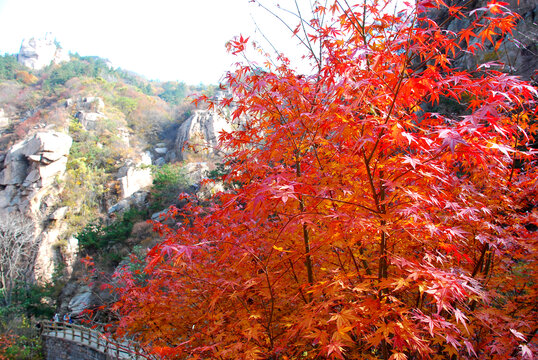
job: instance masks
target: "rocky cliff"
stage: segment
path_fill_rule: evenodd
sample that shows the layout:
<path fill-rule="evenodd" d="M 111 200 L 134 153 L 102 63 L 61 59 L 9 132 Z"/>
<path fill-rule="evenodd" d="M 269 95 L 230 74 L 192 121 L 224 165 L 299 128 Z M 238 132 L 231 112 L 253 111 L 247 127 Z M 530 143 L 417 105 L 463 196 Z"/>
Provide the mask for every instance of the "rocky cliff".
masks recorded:
<path fill-rule="evenodd" d="M 23 39 L 18 56 L 18 62 L 23 65 L 35 70 L 39 70 L 51 64 L 51 63 L 58 64 L 65 61 L 69 61 L 69 54 L 61 48 L 57 46 L 51 34 L 47 33 L 44 38 L 37 38 L 33 37 L 28 39 Z"/>
<path fill-rule="evenodd" d="M 222 154 L 223 150 L 219 145 L 219 133 L 223 131 L 231 131 L 232 127 L 223 115 L 215 111 L 209 110 L 195 110 L 193 115 L 186 120 L 180 127 L 177 133 L 175 144 L 178 160 L 191 161 L 206 157 L 214 158 Z"/>
<path fill-rule="evenodd" d="M 62 175 L 65 169 L 72 140 L 69 135 L 53 131 L 36 133 L 17 143 L 3 156 L 0 174 L 0 186 L 4 187 L 0 193 L 0 211 L 6 213 L 19 212 L 23 214 L 39 210 L 33 200 L 43 188 L 47 188 L 54 183 L 56 177 Z"/>
<path fill-rule="evenodd" d="M 0 166 L 0 216 L 21 217 L 34 224 L 35 232 L 35 242 L 39 243 L 39 248 L 35 265 L 35 278 L 42 281 L 50 280 L 54 269 L 55 258 L 53 246 L 61 227 L 60 222 L 68 209 L 58 209 L 58 196 L 62 189 L 57 180 L 61 179 L 66 169 L 67 159 L 72 143 L 72 139 L 69 135 L 53 131 L 46 131 L 36 133 L 13 145 L 6 154 L 2 155 Z"/>
<path fill-rule="evenodd" d="M 129 208 L 131 202 L 141 202 L 140 197 L 146 198 L 147 191 L 131 198 L 136 193 L 152 185 L 151 170 L 146 166 L 151 164 L 151 159 L 138 148 L 130 148 L 129 143 L 129 132 L 122 131 L 122 127 L 111 128 L 107 113 L 117 116 L 116 112 L 106 109 L 102 98 L 94 96 L 79 96 L 46 104 L 47 109 L 39 109 L 37 113 L 63 113 L 62 120 L 57 124 L 51 124 L 50 119 L 42 115 L 37 124 L 28 130 L 28 134 L 18 141 L 6 144 L 10 147 L 0 152 L 0 216 L 21 217 L 34 224 L 35 242 L 40 245 L 35 264 L 35 281 L 50 281 L 57 267 L 64 267 L 70 273 L 78 251 L 78 240 L 70 234 L 79 230 L 73 230 L 73 218 L 78 218 L 81 211 L 88 217 L 74 222 L 82 226 L 100 213 L 106 214 L 109 206 L 122 199 L 127 203 L 123 208 Z M 71 134 L 50 129 L 55 127 L 66 132 L 69 127 L 67 122 L 71 122 Z M 109 166 L 108 175 L 94 166 Z M 2 110 L 0 117 L 5 118 L 5 128 L 11 123 Z M 1 138 L 17 138 L 14 134 L 8 131 Z M 16 127 L 29 122 L 18 118 Z M 71 146 L 75 144 L 75 152 L 70 154 Z M 121 117 L 114 122 L 123 124 Z M 89 207 L 100 207 L 89 212 Z M 116 135 L 110 130 L 116 130 Z"/>

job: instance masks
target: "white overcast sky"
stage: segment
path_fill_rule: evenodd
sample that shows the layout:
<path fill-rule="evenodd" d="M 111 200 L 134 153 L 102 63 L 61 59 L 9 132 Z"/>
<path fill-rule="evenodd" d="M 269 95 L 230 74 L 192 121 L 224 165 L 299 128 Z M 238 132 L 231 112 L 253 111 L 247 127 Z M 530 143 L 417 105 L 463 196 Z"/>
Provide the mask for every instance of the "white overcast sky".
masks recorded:
<path fill-rule="evenodd" d="M 150 79 L 184 81 L 190 84 L 216 84 L 227 69 L 238 59 L 226 53 L 225 43 L 236 35 L 253 35 L 256 28 L 253 18 L 266 35 L 270 36 L 274 42 L 281 44 L 279 36 L 287 39 L 291 36 L 279 22 L 262 10 L 245 0 L 49 0 L 0 0 L 0 54 L 18 54 L 22 38 L 43 37 L 46 32 L 51 32 L 64 49 L 84 55 L 94 55 L 109 59 L 114 65 L 140 74 Z"/>

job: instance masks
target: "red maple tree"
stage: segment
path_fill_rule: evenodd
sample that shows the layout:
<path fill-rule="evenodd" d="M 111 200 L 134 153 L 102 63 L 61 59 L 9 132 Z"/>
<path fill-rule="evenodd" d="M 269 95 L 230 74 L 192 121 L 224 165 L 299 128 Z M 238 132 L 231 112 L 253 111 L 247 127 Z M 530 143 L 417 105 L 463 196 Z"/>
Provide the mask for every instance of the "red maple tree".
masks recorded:
<path fill-rule="evenodd" d="M 537 329 L 536 288 L 536 172 L 532 149 L 536 90 L 524 81 L 500 71 L 496 63 L 469 70 L 453 68 L 453 58 L 499 43 L 519 19 L 497 0 L 471 13 L 464 8 L 447 7 L 451 17 L 467 17 L 471 25 L 457 33 L 446 30 L 425 16 L 430 8 L 447 6 L 440 0 L 425 0 L 394 15 L 387 14 L 384 1 L 366 1 L 356 6 L 340 0 L 315 5 L 311 22 L 302 21 L 295 33 L 302 37 L 314 67 L 311 75 L 298 74 L 283 55 L 261 68 L 246 65 L 227 75 L 227 84 L 234 97 L 222 100 L 221 105 L 234 104 L 233 120 L 238 130 L 223 135 L 229 173 L 222 178 L 232 190 L 214 195 L 209 203 L 191 197 L 187 207 L 170 209 L 169 216 L 179 221 L 177 228 L 155 223 L 164 240 L 149 252 L 144 270 L 121 271 L 120 299 L 112 308 L 120 314 L 118 333 L 132 336 L 166 359 L 424 359 L 532 357 L 537 345 L 533 339 Z M 248 39 L 240 38 L 229 43 L 231 52 L 242 53 L 248 48 Z M 457 104 L 458 111 L 451 111 L 445 104 Z"/>

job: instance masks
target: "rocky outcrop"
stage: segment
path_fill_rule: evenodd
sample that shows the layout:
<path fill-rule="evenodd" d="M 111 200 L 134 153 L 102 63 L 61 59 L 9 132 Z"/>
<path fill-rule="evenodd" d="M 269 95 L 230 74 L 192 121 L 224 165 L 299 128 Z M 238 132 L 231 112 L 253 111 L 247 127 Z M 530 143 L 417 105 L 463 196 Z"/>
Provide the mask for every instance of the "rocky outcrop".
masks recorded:
<path fill-rule="evenodd" d="M 147 166 L 151 165 L 151 158 L 148 153 L 144 153 L 141 159 L 137 164 L 130 161 L 119 170 L 117 177 L 120 182 L 121 190 L 121 198 L 124 199 L 130 196 L 141 189 L 151 186 L 153 181 L 150 168 Z"/>
<path fill-rule="evenodd" d="M 88 308 L 92 304 L 93 300 L 93 291 L 87 284 L 81 287 L 75 288 L 75 294 L 68 303 L 67 312 L 73 315 L 77 315 Z"/>
<path fill-rule="evenodd" d="M 95 97 L 86 97 L 73 101 L 73 99 L 68 99 L 66 102 L 66 107 L 70 107 L 74 106 L 75 113 L 75 117 L 79 120 L 84 129 L 89 130 L 95 130 L 97 126 L 98 122 L 106 118 L 105 114 L 103 113 L 105 106 L 103 100 L 99 97 Z"/>
<path fill-rule="evenodd" d="M 182 124 L 178 130 L 175 143 L 178 160 L 190 160 L 200 158 L 213 158 L 222 154 L 222 150 L 219 146 L 219 133 L 223 131 L 231 131 L 232 127 L 225 117 L 215 111 L 207 110 L 196 110 L 193 115 Z"/>
<path fill-rule="evenodd" d="M 40 188 L 50 185 L 54 180 L 55 176 L 64 172 L 67 161 L 67 156 L 73 141 L 70 136 L 66 134 L 50 131 L 52 132 L 40 132 L 14 145 L 5 156 L 3 167 L 0 173 L 0 185 L 7 186 L 18 186 L 24 188 Z"/>
<path fill-rule="evenodd" d="M 453 64 L 457 67 L 461 67 L 467 69 L 475 69 L 477 65 L 490 61 L 499 61 L 505 64 L 504 71 L 520 76 L 525 80 L 529 80 L 535 75 L 538 68 L 538 5 L 535 0 L 506 0 L 509 4 L 508 8 L 521 16 L 513 33 L 507 37 L 507 40 L 496 52 L 492 44 L 487 43 L 483 50 L 478 51 L 473 55 L 469 53 L 457 58 Z M 447 30 L 457 32 L 466 27 L 470 24 L 470 19 L 466 17 L 459 19 L 455 18 L 449 19 L 448 10 L 444 9 L 431 12 L 427 15 L 439 24 L 443 24 Z M 488 0 L 476 0 L 468 4 L 467 11 L 483 7 L 487 7 Z M 468 0 L 453 0 L 447 1 L 447 5 L 457 6 L 461 6 L 468 2 Z M 480 40 L 476 38 L 471 38 L 471 43 L 475 43 Z"/>
<path fill-rule="evenodd" d="M 107 212 L 110 215 L 114 213 L 122 213 L 134 207 L 137 208 L 142 208 L 148 205 L 147 200 L 150 191 L 139 190 L 130 195 L 130 196 L 123 199 L 118 202 L 110 207 Z"/>
<path fill-rule="evenodd" d="M 44 38 L 37 38 L 23 39 L 18 56 L 18 62 L 23 65 L 35 70 L 41 69 L 53 63 L 58 64 L 62 62 L 70 60 L 69 54 L 64 50 L 57 46 L 51 34 L 47 33 Z"/>
<path fill-rule="evenodd" d="M 67 158 L 72 142 L 71 137 L 66 134 L 53 131 L 38 132 L 13 145 L 5 155 L 3 161 L 0 165 L 0 216 L 18 216 L 23 217 L 35 225 L 36 242 L 40 243 L 35 266 L 35 279 L 50 280 L 53 273 L 56 255 L 55 245 L 63 225 L 61 221 L 69 209 L 57 208 L 59 189 L 56 182 L 65 172 Z M 52 226 L 44 226 L 48 222 L 52 222 Z"/>

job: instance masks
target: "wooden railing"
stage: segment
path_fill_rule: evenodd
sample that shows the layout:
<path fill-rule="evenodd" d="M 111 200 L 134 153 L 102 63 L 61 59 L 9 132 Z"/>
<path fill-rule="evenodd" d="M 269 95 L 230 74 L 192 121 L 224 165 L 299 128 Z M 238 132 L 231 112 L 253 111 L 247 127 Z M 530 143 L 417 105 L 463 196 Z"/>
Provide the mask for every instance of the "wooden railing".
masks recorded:
<path fill-rule="evenodd" d="M 155 357 L 144 353 L 134 342 L 128 341 L 123 341 L 119 342 L 96 330 L 79 325 L 61 322 L 41 321 L 42 331 L 42 335 L 63 339 L 75 342 L 83 346 L 90 347 L 98 351 L 117 359 L 133 359 L 137 360 L 142 359 L 155 359 Z"/>

